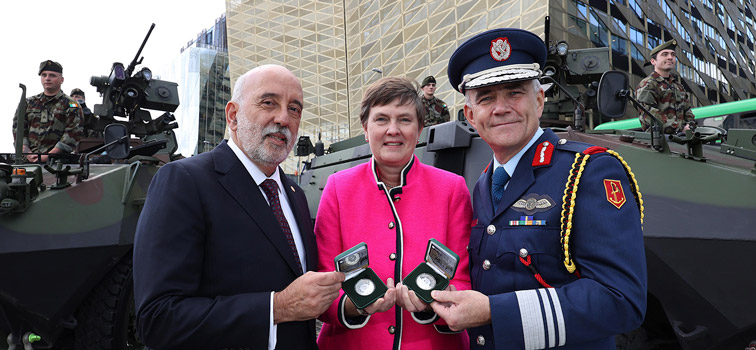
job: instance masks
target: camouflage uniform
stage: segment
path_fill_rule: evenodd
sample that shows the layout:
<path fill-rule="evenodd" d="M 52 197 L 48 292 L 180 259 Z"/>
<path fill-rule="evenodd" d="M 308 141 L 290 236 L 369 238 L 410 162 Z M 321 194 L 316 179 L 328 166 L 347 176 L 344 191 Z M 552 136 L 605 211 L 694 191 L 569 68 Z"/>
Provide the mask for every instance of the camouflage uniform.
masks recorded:
<path fill-rule="evenodd" d="M 426 114 L 424 120 L 424 125 L 427 126 L 438 124 L 449 121 L 450 119 L 450 114 L 447 105 L 443 101 L 439 99 L 434 96 L 430 101 L 424 97 L 421 98 L 425 109 L 427 113 Z"/>
<path fill-rule="evenodd" d="M 32 152 L 46 153 L 56 147 L 68 153 L 72 152 L 76 147 L 83 133 L 81 122 L 84 114 L 78 103 L 61 91 L 51 98 L 41 93 L 27 99 L 26 120 L 23 143 L 28 146 Z M 13 125 L 13 132 L 15 137 L 17 122 L 14 116 Z"/>
<path fill-rule="evenodd" d="M 686 91 L 676 75 L 672 74 L 667 78 L 663 77 L 656 72 L 652 72 L 649 76 L 643 79 L 636 90 L 637 100 L 643 104 L 648 110 L 656 115 L 663 122 L 663 132 L 669 134 L 682 131 L 685 122 L 694 120 L 694 116 L 691 110 L 690 95 Z M 648 129 L 651 125 L 651 118 L 642 112 L 639 117 L 643 130 Z"/>

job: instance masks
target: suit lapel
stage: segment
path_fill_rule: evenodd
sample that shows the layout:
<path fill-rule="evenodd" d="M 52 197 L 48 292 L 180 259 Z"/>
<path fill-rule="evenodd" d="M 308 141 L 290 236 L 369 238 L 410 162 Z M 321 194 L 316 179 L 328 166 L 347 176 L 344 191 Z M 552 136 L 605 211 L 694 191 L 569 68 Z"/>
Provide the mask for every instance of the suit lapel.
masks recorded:
<path fill-rule="evenodd" d="M 296 274 L 299 270 L 287 240 L 270 207 L 249 173 L 230 148 L 225 141 L 213 150 L 213 157 L 215 170 L 224 175 L 219 177 L 218 182 L 258 226 L 261 232 L 269 239 L 281 256 Z M 238 230 L 244 230 L 243 226 Z"/>

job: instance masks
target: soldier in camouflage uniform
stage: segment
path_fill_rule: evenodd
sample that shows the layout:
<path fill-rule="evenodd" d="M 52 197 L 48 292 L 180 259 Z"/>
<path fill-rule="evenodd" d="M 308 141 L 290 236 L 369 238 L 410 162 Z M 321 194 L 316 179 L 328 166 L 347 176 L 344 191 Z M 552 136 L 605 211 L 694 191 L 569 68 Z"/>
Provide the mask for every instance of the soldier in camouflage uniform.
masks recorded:
<path fill-rule="evenodd" d="M 82 137 L 89 138 L 103 138 L 103 132 L 95 130 L 99 122 L 98 116 L 94 115 L 91 111 L 86 105 L 85 100 L 85 92 L 78 88 L 74 88 L 69 95 L 69 96 L 79 104 L 83 112 L 83 116 L 81 125 L 83 129 Z"/>
<path fill-rule="evenodd" d="M 676 67 L 677 60 L 675 49 L 677 44 L 675 40 L 670 40 L 658 46 L 651 51 L 650 63 L 654 66 L 654 71 L 641 81 L 636 91 L 637 100 L 660 120 L 663 124 L 663 132 L 669 134 L 681 132 L 686 126 L 688 121 L 694 121 L 694 116 L 691 110 L 690 96 L 681 83 L 679 77 L 671 71 Z M 639 117 L 643 130 L 647 129 L 653 124 L 650 117 L 641 112 Z"/>
<path fill-rule="evenodd" d="M 70 153 L 75 149 L 82 134 L 81 122 L 84 114 L 78 103 L 62 92 L 61 87 L 64 80 L 62 74 L 62 67 L 59 63 L 49 60 L 40 63 L 39 74 L 44 91 L 27 99 L 26 118 L 23 141 L 23 152 L 28 153 L 32 152 L 39 153 Z M 40 161 L 47 162 L 49 156 L 43 154 L 40 158 L 36 155 L 27 155 L 27 159 L 32 162 Z M 15 136 L 17 121 L 14 116 L 13 127 L 13 135 Z"/>
<path fill-rule="evenodd" d="M 432 76 L 428 76 L 422 81 L 421 88 L 423 91 L 423 95 L 422 102 L 427 113 L 426 113 L 424 121 L 424 126 L 428 126 L 450 121 L 450 114 L 447 105 L 441 100 L 435 97 L 434 95 L 436 87 L 436 79 Z"/>

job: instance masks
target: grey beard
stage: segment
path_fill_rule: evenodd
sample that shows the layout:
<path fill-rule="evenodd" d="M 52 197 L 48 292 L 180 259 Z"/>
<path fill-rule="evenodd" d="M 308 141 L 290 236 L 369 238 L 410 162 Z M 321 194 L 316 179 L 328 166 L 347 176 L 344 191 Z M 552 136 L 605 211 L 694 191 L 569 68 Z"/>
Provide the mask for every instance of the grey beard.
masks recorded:
<path fill-rule="evenodd" d="M 251 160 L 259 162 L 264 164 L 277 165 L 284 161 L 293 147 L 295 142 L 294 138 L 288 128 L 276 125 L 269 125 L 261 129 L 258 125 L 253 124 L 250 122 L 242 122 L 240 125 L 242 133 L 241 138 L 242 147 Z M 267 134 L 280 133 L 286 137 L 286 147 L 281 147 L 273 145 L 274 149 L 270 150 L 267 146 L 264 145 L 264 140 Z"/>

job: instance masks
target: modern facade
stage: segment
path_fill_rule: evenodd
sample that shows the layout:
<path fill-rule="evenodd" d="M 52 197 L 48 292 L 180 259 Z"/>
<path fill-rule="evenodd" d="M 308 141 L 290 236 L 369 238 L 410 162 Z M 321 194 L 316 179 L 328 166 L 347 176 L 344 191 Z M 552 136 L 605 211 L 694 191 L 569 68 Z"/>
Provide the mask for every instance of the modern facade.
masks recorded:
<path fill-rule="evenodd" d="M 434 75 L 438 83 L 436 94 L 456 112 L 464 105 L 463 97 L 449 85 L 446 73 L 448 59 L 458 45 L 471 36 L 491 28 L 512 27 L 527 29 L 545 38 L 545 17 L 550 16 L 550 41 L 567 40 L 571 48 L 611 47 L 611 67 L 632 73 L 631 84 L 636 85 L 651 69 L 643 65 L 650 48 L 673 38 L 681 43 L 678 71 L 693 94 L 695 106 L 755 97 L 754 72 L 754 0 L 588 0 L 346 0 L 342 1 L 268 0 L 226 0 L 231 81 L 259 64 L 276 63 L 288 67 L 302 80 L 306 105 L 299 133 L 315 139 L 320 132 L 326 145 L 362 133 L 359 117 L 359 104 L 365 88 L 382 76 L 405 76 L 419 81 L 428 75 Z M 285 172 L 295 172 L 296 162 L 285 165 Z"/>
<path fill-rule="evenodd" d="M 175 113 L 179 126 L 176 132 L 180 153 L 185 156 L 210 151 L 223 140 L 226 127 L 225 116 L 225 106 L 231 97 L 230 75 L 226 31 L 226 19 L 225 14 L 216 20 L 214 25 L 198 34 L 196 39 L 190 40 L 173 63 L 169 70 L 169 76 L 178 83 L 181 102 L 179 110 Z"/>

